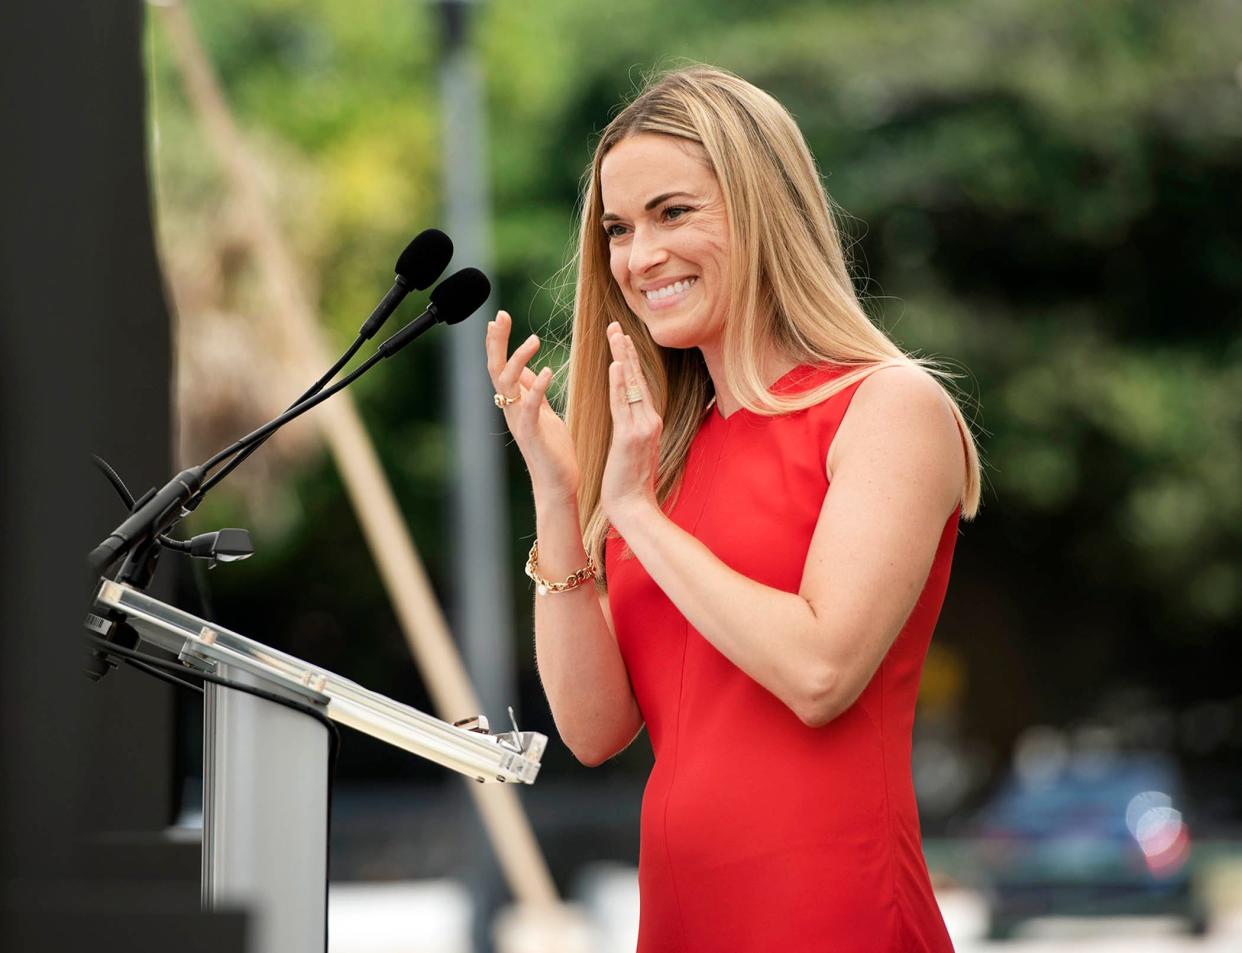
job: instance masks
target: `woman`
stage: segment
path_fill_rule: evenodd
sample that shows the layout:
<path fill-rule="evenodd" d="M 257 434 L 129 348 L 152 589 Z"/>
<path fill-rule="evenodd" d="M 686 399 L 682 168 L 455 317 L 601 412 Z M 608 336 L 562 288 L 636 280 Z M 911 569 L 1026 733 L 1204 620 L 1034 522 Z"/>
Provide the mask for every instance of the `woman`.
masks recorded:
<path fill-rule="evenodd" d="M 972 518 L 979 505 L 979 462 L 969 428 L 931 369 L 905 354 L 869 322 L 856 298 L 816 166 L 791 116 L 768 95 L 726 71 L 699 67 L 668 73 L 650 85 L 608 125 L 596 149 L 583 207 L 565 422 L 545 399 L 552 371 L 526 368 L 540 344 L 533 334 L 508 356 L 509 315 L 501 311 L 487 330 L 488 367 L 500 406 L 531 473 L 538 533 L 526 571 L 537 581 L 535 624 L 538 667 L 561 738 L 584 764 L 597 765 L 627 747 L 645 723 L 657 758 L 644 795 L 640 848 L 640 953 L 950 950 L 924 865 L 910 770 L 911 726 L 922 661 L 944 596 L 959 517 Z"/>

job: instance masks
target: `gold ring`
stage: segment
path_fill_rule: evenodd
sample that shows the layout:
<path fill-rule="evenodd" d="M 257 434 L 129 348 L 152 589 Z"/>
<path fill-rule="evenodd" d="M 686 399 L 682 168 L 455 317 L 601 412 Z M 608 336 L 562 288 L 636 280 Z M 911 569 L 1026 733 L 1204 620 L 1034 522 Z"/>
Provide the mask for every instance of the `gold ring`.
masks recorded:
<path fill-rule="evenodd" d="M 643 396 L 641 390 L 636 387 L 630 387 L 625 392 L 625 399 L 627 403 L 633 403 L 643 401 Z"/>
<path fill-rule="evenodd" d="M 494 402 L 497 407 L 502 409 L 520 400 L 521 394 L 513 396 L 506 396 L 499 393 L 495 393 L 494 398 Z"/>

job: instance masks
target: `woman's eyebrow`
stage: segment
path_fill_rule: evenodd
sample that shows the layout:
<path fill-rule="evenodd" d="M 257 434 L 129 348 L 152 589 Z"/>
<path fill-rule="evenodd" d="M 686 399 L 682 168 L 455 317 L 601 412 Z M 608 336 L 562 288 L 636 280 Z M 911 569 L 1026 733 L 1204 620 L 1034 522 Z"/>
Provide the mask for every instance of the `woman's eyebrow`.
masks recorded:
<path fill-rule="evenodd" d="M 644 210 L 649 211 L 671 198 L 681 196 L 694 197 L 691 193 L 680 191 L 674 191 L 661 194 L 653 198 L 646 203 Z M 612 221 L 620 220 L 620 217 L 614 213 L 606 212 L 601 216 L 601 223 L 606 223 Z"/>

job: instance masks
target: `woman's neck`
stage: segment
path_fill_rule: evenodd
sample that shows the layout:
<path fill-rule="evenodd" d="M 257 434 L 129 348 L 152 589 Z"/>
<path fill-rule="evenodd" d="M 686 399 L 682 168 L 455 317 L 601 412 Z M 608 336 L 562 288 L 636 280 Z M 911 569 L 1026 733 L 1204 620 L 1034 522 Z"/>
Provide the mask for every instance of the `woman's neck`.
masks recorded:
<path fill-rule="evenodd" d="M 728 418 L 741 406 L 727 384 L 724 371 L 723 352 L 719 346 L 701 346 L 700 350 L 714 387 L 716 408 L 722 417 Z M 767 389 L 796 366 L 796 362 L 770 351 L 761 362 L 763 378 Z"/>

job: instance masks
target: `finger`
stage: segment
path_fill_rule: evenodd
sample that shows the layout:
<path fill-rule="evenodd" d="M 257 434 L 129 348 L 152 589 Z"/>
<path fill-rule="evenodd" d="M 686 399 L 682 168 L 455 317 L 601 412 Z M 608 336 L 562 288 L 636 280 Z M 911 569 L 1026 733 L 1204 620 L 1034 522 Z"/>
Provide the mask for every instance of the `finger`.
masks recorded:
<path fill-rule="evenodd" d="M 628 339 L 626 335 L 618 333 L 612 339 L 614 353 L 622 368 L 624 383 L 622 396 L 634 423 L 646 422 L 646 411 L 641 405 L 644 401 L 633 401 L 629 399 L 632 388 L 638 387 L 638 379 L 639 374 L 634 357 L 628 344 Z"/>
<path fill-rule="evenodd" d="M 547 390 L 553 375 L 550 367 L 545 367 L 536 375 L 527 370 L 531 377 L 529 388 L 523 396 L 521 403 L 526 405 L 524 412 L 532 422 L 536 419 L 541 411 Z"/>
<path fill-rule="evenodd" d="M 613 360 L 624 364 L 626 361 L 626 354 L 624 346 L 624 335 L 618 323 L 613 321 L 607 328 L 607 338 L 610 351 Z"/>
<path fill-rule="evenodd" d="M 642 422 L 650 423 L 646 409 L 640 406 L 644 401 L 632 401 L 627 398 L 631 388 L 637 386 L 641 376 L 637 363 L 636 355 L 629 346 L 629 337 L 622 332 L 619 324 L 615 322 L 610 327 L 610 345 L 615 361 L 621 366 L 622 382 L 621 398 L 628 413 L 627 418 L 633 425 Z"/>
<path fill-rule="evenodd" d="M 624 335 L 618 334 L 615 340 L 616 361 L 620 364 L 622 381 L 621 398 L 632 422 L 638 422 L 638 409 L 635 404 L 628 399 L 628 395 L 633 384 L 633 372 L 624 341 Z"/>
<path fill-rule="evenodd" d="M 625 399 L 626 379 L 625 365 L 619 361 L 614 360 L 609 366 L 610 403 L 614 424 L 614 431 L 619 426 L 624 426 L 627 432 L 632 421 L 632 413 Z"/>
<path fill-rule="evenodd" d="M 608 332 L 610 349 L 619 373 L 621 381 L 619 394 L 621 406 L 621 410 L 625 416 L 625 420 L 633 424 L 638 418 L 634 404 L 626 399 L 626 392 L 630 386 L 630 382 L 633 376 L 629 354 L 626 347 L 626 338 L 619 323 L 613 321 L 608 327 Z"/>
<path fill-rule="evenodd" d="M 509 329 L 509 314 L 503 310 L 498 312 L 495 320 L 488 322 L 485 338 L 488 371 L 495 385 L 504 367 L 507 348 Z"/>
<path fill-rule="evenodd" d="M 632 339 L 629 335 L 623 335 L 623 350 L 633 378 L 646 397 L 650 396 L 638 353 Z"/>
<path fill-rule="evenodd" d="M 629 369 L 629 376 L 633 384 L 637 386 L 642 396 L 640 416 L 654 420 L 658 416 L 652 400 L 651 393 L 642 370 L 641 364 L 637 350 L 630 336 L 626 335 L 624 339 L 624 349 L 627 356 L 627 362 Z"/>
<path fill-rule="evenodd" d="M 540 342 L 537 336 L 532 334 L 516 348 L 496 380 L 498 392 L 508 396 L 512 396 L 518 393 L 518 382 L 527 363 L 535 354 L 540 346 Z"/>
<path fill-rule="evenodd" d="M 519 393 L 521 394 L 519 401 L 501 408 L 507 413 L 511 408 L 517 408 L 518 404 L 534 406 L 537 410 L 542 408 L 543 400 L 542 395 L 534 395 L 530 393 L 538 375 L 528 367 L 523 367 L 521 372 Z M 552 372 L 550 367 L 545 369 L 548 373 L 550 378 Z M 546 384 L 543 391 L 546 392 Z"/>

